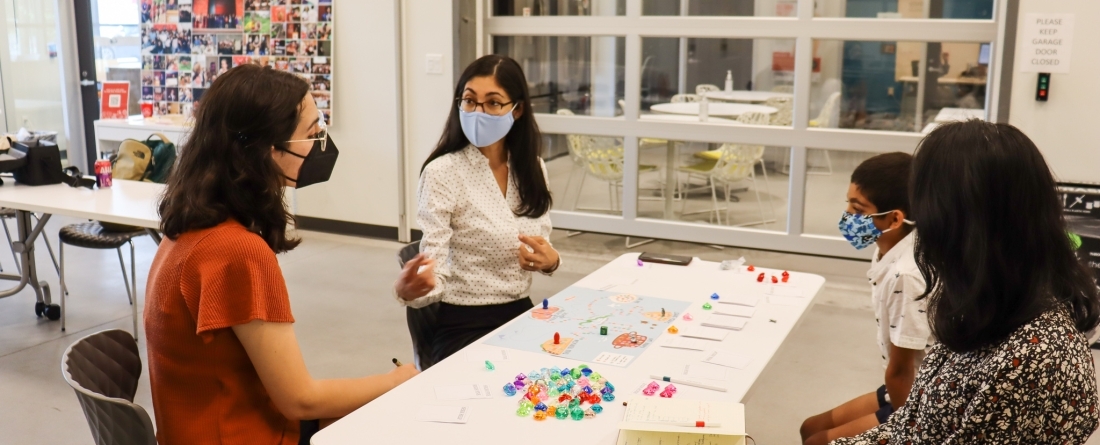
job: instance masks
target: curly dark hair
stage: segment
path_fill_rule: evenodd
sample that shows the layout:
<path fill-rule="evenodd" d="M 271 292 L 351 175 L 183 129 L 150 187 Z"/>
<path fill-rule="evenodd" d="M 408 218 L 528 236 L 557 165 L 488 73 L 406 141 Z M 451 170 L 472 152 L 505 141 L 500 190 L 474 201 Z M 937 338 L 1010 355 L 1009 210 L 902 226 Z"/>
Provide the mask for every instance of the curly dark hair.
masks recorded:
<path fill-rule="evenodd" d="M 284 175 L 271 156 L 273 147 L 279 150 L 289 150 L 285 141 L 290 140 L 299 122 L 302 101 L 309 93 L 310 84 L 295 75 L 252 64 L 237 66 L 218 77 L 204 95 L 195 115 L 195 125 L 188 140 L 181 148 L 181 154 L 159 204 L 161 229 L 168 238 L 174 240 L 186 232 L 212 227 L 232 218 L 262 238 L 275 253 L 288 252 L 299 244 L 300 240 L 287 238 L 286 227 L 294 219 L 284 202 Z"/>

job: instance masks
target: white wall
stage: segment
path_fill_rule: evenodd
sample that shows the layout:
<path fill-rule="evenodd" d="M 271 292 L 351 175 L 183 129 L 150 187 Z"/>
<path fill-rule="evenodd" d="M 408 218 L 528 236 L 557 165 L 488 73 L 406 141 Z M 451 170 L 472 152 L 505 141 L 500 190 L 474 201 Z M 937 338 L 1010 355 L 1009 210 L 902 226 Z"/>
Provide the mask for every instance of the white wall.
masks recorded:
<path fill-rule="evenodd" d="M 304 216 L 393 227 L 399 226 L 399 140 L 397 58 L 397 18 L 395 1 L 368 1 L 346 0 L 337 2 L 335 12 L 333 103 L 333 124 L 330 131 L 333 141 L 341 148 L 340 156 L 330 181 L 297 191 L 297 213 Z"/>
<path fill-rule="evenodd" d="M 1037 144 L 1060 182 L 1100 182 L 1100 126 L 1097 118 L 1100 105 L 1100 28 L 1094 24 L 1100 19 L 1100 0 L 1021 0 L 1019 9 L 1016 67 L 1013 75 L 1009 123 L 1019 128 Z M 1076 13 L 1073 40 L 1073 47 L 1070 74 L 1052 74 L 1049 102 L 1035 102 L 1037 73 L 1021 73 L 1018 68 L 1030 57 L 1020 53 L 1025 16 L 1029 13 Z"/>
<path fill-rule="evenodd" d="M 453 12 L 454 5 L 448 0 L 402 0 L 403 16 L 403 67 L 405 126 L 407 207 L 408 211 L 406 216 L 410 227 L 416 228 L 415 222 L 416 200 L 415 192 L 421 165 L 434 148 L 440 136 L 453 101 L 454 80 L 462 73 L 454 73 L 453 64 L 454 51 Z M 442 54 L 443 74 L 426 74 L 426 54 Z"/>

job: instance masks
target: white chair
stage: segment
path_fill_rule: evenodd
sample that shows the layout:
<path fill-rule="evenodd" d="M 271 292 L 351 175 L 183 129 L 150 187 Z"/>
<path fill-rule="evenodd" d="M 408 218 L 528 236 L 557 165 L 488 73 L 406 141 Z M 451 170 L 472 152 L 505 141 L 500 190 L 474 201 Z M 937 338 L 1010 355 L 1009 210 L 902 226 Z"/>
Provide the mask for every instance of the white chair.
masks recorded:
<path fill-rule="evenodd" d="M 713 208 L 707 211 L 722 225 L 722 217 L 720 212 L 724 210 L 726 214 L 726 224 L 730 224 L 730 197 L 735 183 L 747 180 L 752 181 L 752 187 L 757 199 L 761 215 L 760 221 L 740 225 L 764 224 L 775 221 L 775 212 L 769 185 L 765 179 L 769 203 L 772 208 L 773 219 L 767 220 L 755 177 L 755 165 L 762 162 L 764 146 L 725 143 L 718 150 L 718 159 L 693 165 L 680 167 L 679 171 L 687 174 L 684 189 L 686 194 L 693 178 L 697 176 L 706 178 L 707 184 L 697 189 L 710 189 Z M 766 125 L 770 118 L 764 113 L 751 112 L 740 115 L 737 122 L 752 125 Z M 719 208 L 716 193 L 718 182 L 724 186 L 726 204 L 725 208 Z M 685 216 L 687 199 L 682 199 L 681 214 Z"/>
<path fill-rule="evenodd" d="M 826 128 L 839 128 L 840 106 L 841 92 L 833 92 L 825 102 L 818 117 L 809 122 L 809 127 Z M 820 150 L 823 154 L 825 164 L 824 171 L 814 171 L 814 167 L 808 166 L 808 174 L 832 174 L 833 172 L 829 150 Z"/>
<path fill-rule="evenodd" d="M 701 96 L 706 93 L 711 92 L 717 92 L 722 90 L 718 86 L 711 84 L 700 84 L 696 86 L 695 94 Z"/>
<path fill-rule="evenodd" d="M 781 126 L 792 126 L 792 120 L 793 98 L 789 97 L 771 97 L 765 101 L 765 106 L 776 108 L 778 111 L 770 116 L 770 125 Z"/>
<path fill-rule="evenodd" d="M 669 102 L 674 103 L 692 103 L 701 101 L 701 96 L 694 94 L 674 94 Z"/>

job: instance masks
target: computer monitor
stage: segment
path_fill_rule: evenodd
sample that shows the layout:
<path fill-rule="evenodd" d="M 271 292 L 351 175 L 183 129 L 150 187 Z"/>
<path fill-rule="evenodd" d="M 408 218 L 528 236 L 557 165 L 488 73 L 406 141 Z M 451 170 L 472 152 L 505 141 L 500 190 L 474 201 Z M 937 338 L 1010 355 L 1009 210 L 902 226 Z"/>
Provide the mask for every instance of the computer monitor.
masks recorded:
<path fill-rule="evenodd" d="M 988 66 L 990 59 L 991 43 L 983 43 L 980 47 L 978 59 L 978 64 L 984 66 Z"/>

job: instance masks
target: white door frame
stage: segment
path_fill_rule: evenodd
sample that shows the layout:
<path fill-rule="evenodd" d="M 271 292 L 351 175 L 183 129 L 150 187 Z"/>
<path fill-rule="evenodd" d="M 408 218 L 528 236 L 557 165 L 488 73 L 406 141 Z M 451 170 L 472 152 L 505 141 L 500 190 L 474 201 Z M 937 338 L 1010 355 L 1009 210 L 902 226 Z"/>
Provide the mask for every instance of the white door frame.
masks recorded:
<path fill-rule="evenodd" d="M 912 153 L 923 135 L 916 133 L 809 128 L 809 102 L 811 82 L 813 40 L 995 43 L 1004 36 L 998 22 L 1006 0 L 995 0 L 994 20 L 814 18 L 814 1 L 800 0 L 797 17 L 724 17 L 642 16 L 640 0 L 627 0 L 625 16 L 593 16 L 521 17 L 491 16 L 488 0 L 478 1 L 478 56 L 491 52 L 492 36 L 612 36 L 625 38 L 625 115 L 614 118 L 537 114 L 538 125 L 546 133 L 621 137 L 625 148 L 622 216 L 554 210 L 550 213 L 556 228 L 838 257 L 866 259 L 866 252 L 856 251 L 840 237 L 809 234 L 803 232 L 807 148 L 878 153 L 900 151 Z M 641 46 L 644 37 L 695 38 L 772 38 L 796 40 L 793 127 L 734 127 L 702 123 L 639 122 Z M 785 231 L 727 227 L 637 217 L 638 141 L 641 137 L 700 142 L 728 141 L 792 148 L 787 226 Z M 997 97 L 997 82 L 990 82 L 987 97 Z"/>

